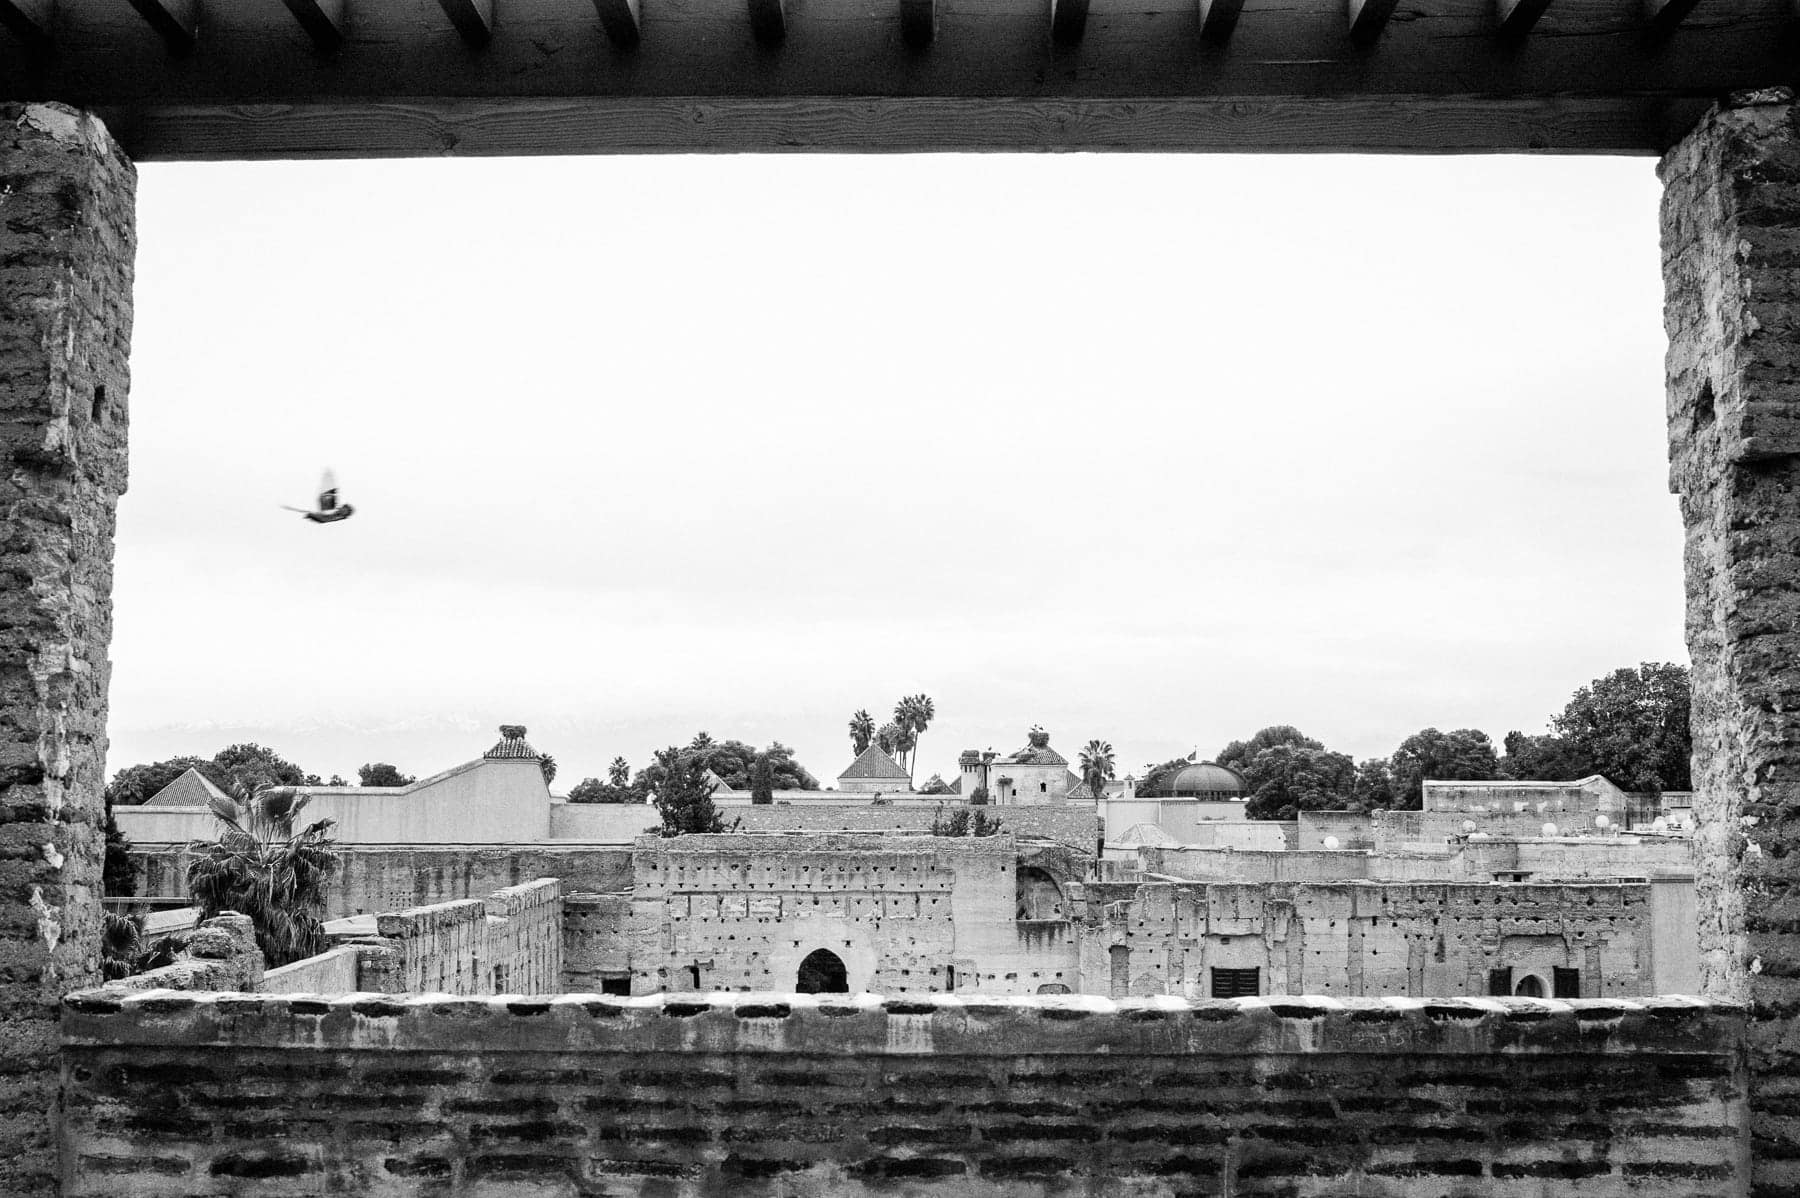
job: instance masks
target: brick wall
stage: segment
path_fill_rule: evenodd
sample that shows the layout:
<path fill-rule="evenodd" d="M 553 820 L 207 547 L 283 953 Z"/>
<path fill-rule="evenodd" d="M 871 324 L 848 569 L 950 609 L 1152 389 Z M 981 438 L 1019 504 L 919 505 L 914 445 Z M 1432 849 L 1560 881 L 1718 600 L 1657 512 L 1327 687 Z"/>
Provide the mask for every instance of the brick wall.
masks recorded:
<path fill-rule="evenodd" d="M 555 993 L 562 987 L 562 903 L 557 879 L 540 879 L 528 884 L 502 890 L 484 900 L 460 900 L 376 915 L 379 942 L 398 953 L 399 990 L 464 995 L 503 993 Z"/>
<path fill-rule="evenodd" d="M 886 831 L 927 832 L 937 815 L 937 806 L 872 806 L 865 802 L 858 804 L 830 805 L 819 803 L 734 807 L 725 813 L 726 822 L 741 818 L 741 831 L 881 832 Z M 1022 839 L 1037 838 L 1053 840 L 1083 852 L 1094 853 L 1099 838 L 1100 822 L 1092 807 L 1040 806 L 989 807 L 988 816 L 1000 819 L 1004 830 Z M 950 796 L 946 811 L 963 804 L 958 796 Z"/>
<path fill-rule="evenodd" d="M 574 895 L 565 897 L 563 908 L 563 992 L 602 992 L 608 982 L 628 988 L 630 977 L 629 932 L 633 902 L 628 894 L 615 895 Z"/>
<path fill-rule="evenodd" d="M 1791 95 L 1773 91 L 1712 113 L 1662 161 L 1667 401 L 1671 489 L 1677 493 L 1686 532 L 1687 642 L 1692 663 L 1694 770 L 1701 964 L 1707 993 L 1750 1000 L 1756 1022 L 1750 1038 L 1757 1193 L 1770 1195 L 1800 1192 L 1800 881 L 1800 652 L 1800 352 L 1800 132 Z"/>
<path fill-rule="evenodd" d="M 1020 1197 L 1060 1194 L 1417 1198 L 1508 1196 L 1710 1198 L 1743 1190 L 1746 1167 L 1737 1014 L 1695 1002 L 1294 1001 L 1179 1002 L 935 997 L 877 1002 L 801 997 L 498 1000 L 83 994 L 65 1004 L 66 1119 L 63 1130 L 70 1198 L 122 1195 L 662 1195 L 955 1193 Z"/>
<path fill-rule="evenodd" d="M 558 993 L 563 989 L 564 909 L 559 879 L 547 878 L 499 890 L 485 899 L 487 919 L 488 955 L 494 969 L 493 986 L 497 993 L 537 994 Z"/>
<path fill-rule="evenodd" d="M 0 1192 L 11 1197 L 52 1193 L 55 1174 L 51 1121 L 55 1103 L 55 1011 L 61 993 L 97 980 L 113 542 L 117 499 L 125 488 L 128 372 L 134 256 L 134 170 L 98 120 L 57 104 L 0 104 L 0 874 Z"/>

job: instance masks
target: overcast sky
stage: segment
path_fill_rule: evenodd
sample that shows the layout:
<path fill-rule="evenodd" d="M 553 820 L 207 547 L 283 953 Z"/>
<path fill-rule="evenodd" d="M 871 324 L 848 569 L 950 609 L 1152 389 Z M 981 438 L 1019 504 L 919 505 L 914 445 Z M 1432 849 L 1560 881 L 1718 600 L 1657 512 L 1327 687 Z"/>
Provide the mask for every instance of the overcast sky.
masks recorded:
<path fill-rule="evenodd" d="M 478 755 L 512 721 L 561 763 L 557 789 L 696 732 L 789 744 L 827 785 L 849 760 L 848 716 L 923 690 L 937 702 L 919 771 L 952 773 L 962 747 L 1017 748 L 1038 722 L 1070 759 L 1093 736 L 1112 741 L 1121 772 L 1288 722 L 1359 758 L 1385 753 L 1421 726 L 1540 730 L 1578 684 L 1639 660 L 1683 660 L 1679 514 L 1665 484 L 1656 182 L 1649 159 L 1065 156 L 689 157 L 141 166 L 130 486 L 119 524 L 110 768 L 256 738 L 323 776 L 382 759 L 423 775 Z M 327 464 L 357 515 L 317 527 L 278 507 L 308 502 Z"/>

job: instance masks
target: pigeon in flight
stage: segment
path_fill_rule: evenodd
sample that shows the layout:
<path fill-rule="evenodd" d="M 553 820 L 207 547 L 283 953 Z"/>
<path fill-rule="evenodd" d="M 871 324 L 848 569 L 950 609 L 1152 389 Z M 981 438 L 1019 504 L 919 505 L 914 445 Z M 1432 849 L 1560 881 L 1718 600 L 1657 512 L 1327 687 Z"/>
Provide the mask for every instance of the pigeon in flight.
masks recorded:
<path fill-rule="evenodd" d="M 308 521 L 324 524 L 345 520 L 353 514 L 354 506 L 347 504 L 339 504 L 337 486 L 333 473 L 328 468 L 322 476 L 316 510 L 311 510 L 282 505 L 283 509 L 300 513 Z"/>

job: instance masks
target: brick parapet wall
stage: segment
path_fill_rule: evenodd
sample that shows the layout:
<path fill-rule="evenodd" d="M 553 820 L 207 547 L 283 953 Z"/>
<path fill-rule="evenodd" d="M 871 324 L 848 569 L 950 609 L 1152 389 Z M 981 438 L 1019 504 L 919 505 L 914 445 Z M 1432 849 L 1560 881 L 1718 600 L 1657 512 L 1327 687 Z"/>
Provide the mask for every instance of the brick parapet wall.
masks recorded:
<path fill-rule="evenodd" d="M 394 944 L 400 953 L 404 989 L 409 992 L 435 992 L 460 995 L 491 993 L 491 972 L 488 966 L 488 917 L 483 900 L 460 900 L 393 912 L 378 913 L 376 920 L 379 937 Z"/>
<path fill-rule="evenodd" d="M 1661 162 L 1670 478 L 1686 527 L 1687 639 L 1691 659 L 1698 908 L 1702 975 L 1707 993 L 1750 1001 L 1755 1021 L 1750 1037 L 1757 1194 L 1800 1193 L 1800 1051 L 1800 851 L 1800 510 L 1800 111 L 1787 93 L 1771 92 L 1713 112 Z"/>
<path fill-rule="evenodd" d="M 96 118 L 55 104 L 0 104 L 0 1191 L 11 1198 L 52 1193 L 55 1181 L 51 1120 L 55 1104 L 55 1011 L 62 992 L 97 981 L 113 545 L 117 499 L 125 489 L 128 369 L 134 253 L 134 169 Z"/>
<path fill-rule="evenodd" d="M 564 900 L 559 879 L 543 878 L 522 885 L 501 889 L 484 900 L 488 917 L 489 955 L 495 972 L 493 986 L 497 992 L 523 994 L 558 993 L 563 987 Z"/>
<path fill-rule="evenodd" d="M 1746 1169 L 1739 1011 L 1693 1001 L 1142 1000 L 753 995 L 496 999 L 349 995 L 332 998 L 88 992 L 64 1004 L 67 1194 L 93 1195 L 614 1193 L 893 1193 L 908 1186 L 953 1185 L 960 1194 L 1046 1195 L 1051 1193 L 1426 1196 L 1710 1196 L 1743 1191 Z"/>

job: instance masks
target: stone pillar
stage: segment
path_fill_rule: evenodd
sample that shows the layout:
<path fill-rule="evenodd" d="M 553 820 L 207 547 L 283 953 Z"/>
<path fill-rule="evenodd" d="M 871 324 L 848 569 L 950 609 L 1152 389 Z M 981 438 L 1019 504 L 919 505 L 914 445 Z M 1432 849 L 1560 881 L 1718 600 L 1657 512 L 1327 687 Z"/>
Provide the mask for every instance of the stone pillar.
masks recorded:
<path fill-rule="evenodd" d="M 1756 1194 L 1800 1194 L 1800 124 L 1791 93 L 1779 90 L 1742 96 L 1709 114 L 1662 162 L 1667 392 L 1672 490 L 1678 495 L 1686 532 L 1687 637 L 1693 668 L 1694 766 L 1702 984 L 1710 996 L 1751 1002 L 1752 1137 Z"/>
<path fill-rule="evenodd" d="M 58 1100 L 57 1019 L 61 994 L 97 982 L 111 581 L 116 502 L 126 482 L 126 402 L 134 250 L 134 168 L 94 117 L 51 104 L 0 104 L 0 1194 L 53 1195 L 58 1185 L 54 1122 Z"/>

